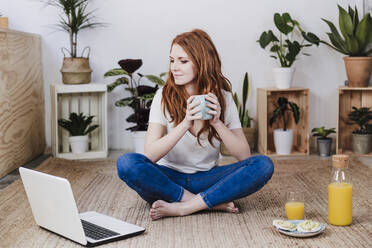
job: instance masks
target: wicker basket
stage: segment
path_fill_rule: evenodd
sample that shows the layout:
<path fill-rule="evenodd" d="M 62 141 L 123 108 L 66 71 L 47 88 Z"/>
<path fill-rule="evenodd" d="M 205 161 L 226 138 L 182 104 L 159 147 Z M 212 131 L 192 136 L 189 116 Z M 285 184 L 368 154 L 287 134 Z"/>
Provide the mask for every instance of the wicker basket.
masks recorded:
<path fill-rule="evenodd" d="M 63 64 L 61 69 L 62 77 L 62 82 L 65 84 L 86 84 L 91 82 L 91 74 L 92 70 L 91 70 L 89 62 L 89 58 L 80 57 L 76 58 L 73 58 L 65 57 L 63 61 Z"/>

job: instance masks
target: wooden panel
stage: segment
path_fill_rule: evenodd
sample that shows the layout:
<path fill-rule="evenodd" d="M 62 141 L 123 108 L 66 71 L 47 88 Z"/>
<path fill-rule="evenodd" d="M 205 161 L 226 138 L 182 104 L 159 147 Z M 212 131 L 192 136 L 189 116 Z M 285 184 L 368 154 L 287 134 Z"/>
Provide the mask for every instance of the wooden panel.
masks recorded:
<path fill-rule="evenodd" d="M 0 30 L 0 54 L 1 58 L 0 67 L 0 85 L 1 89 L 0 98 L 0 145 L 1 149 L 0 156 L 0 177 L 15 169 L 44 152 L 45 146 L 44 102 L 43 91 L 40 36 L 32 35 L 20 32 Z"/>
<path fill-rule="evenodd" d="M 257 104 L 258 125 L 259 131 L 259 152 L 270 155 L 275 153 L 275 147 L 274 143 L 273 132 L 275 129 L 283 127 L 283 123 L 278 121 L 271 126 L 268 124 L 273 112 L 277 105 L 277 101 L 279 97 L 285 97 L 290 101 L 294 102 L 299 106 L 301 115 L 299 123 L 296 125 L 294 120 L 290 117 L 287 128 L 289 129 L 293 129 L 294 138 L 292 152 L 293 155 L 302 155 L 309 154 L 309 90 L 304 88 L 277 89 L 265 88 L 265 89 L 259 87 L 257 97 L 258 97 Z"/>
<path fill-rule="evenodd" d="M 338 126 L 337 143 L 336 145 L 338 154 L 352 154 L 352 144 L 351 133 L 360 127 L 356 124 L 351 125 L 347 124 L 349 122 L 348 115 L 352 110 L 353 105 L 358 108 L 363 107 L 372 107 L 372 87 L 361 88 L 357 88 L 339 87 L 338 106 Z M 372 156 L 372 152 L 370 153 L 363 156 Z"/>

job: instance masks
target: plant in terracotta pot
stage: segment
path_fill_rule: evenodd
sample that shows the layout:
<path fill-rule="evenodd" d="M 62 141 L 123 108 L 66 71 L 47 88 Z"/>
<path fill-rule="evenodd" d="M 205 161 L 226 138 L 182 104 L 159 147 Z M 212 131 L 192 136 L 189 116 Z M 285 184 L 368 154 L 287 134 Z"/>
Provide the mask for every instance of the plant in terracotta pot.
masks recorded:
<path fill-rule="evenodd" d="M 63 83 L 68 84 L 83 84 L 90 83 L 91 79 L 91 73 L 92 71 L 90 67 L 89 60 L 90 48 L 88 47 L 84 48 L 80 57 L 78 56 L 77 49 L 78 34 L 82 31 L 88 29 L 93 29 L 99 27 L 105 26 L 106 24 L 98 22 L 93 22 L 94 18 L 94 10 L 87 10 L 92 0 L 40 0 L 47 5 L 57 7 L 60 11 L 60 19 L 57 28 L 69 34 L 70 49 L 62 48 L 62 52 L 64 56 L 63 64 L 61 70 Z M 84 52 L 87 51 L 87 57 L 84 57 Z M 66 57 L 66 50 L 70 57 Z"/>
<path fill-rule="evenodd" d="M 293 130 L 288 128 L 288 126 L 290 119 L 291 112 L 296 125 L 299 123 L 300 117 L 300 113 L 299 108 L 297 104 L 288 100 L 287 98 L 283 97 L 279 97 L 277 101 L 276 107 L 273 112 L 273 114 L 269 121 L 269 125 L 272 126 L 274 122 L 281 119 L 283 124 L 283 128 L 275 129 L 274 132 L 274 143 L 277 154 L 284 155 L 290 154 L 291 152 L 293 141 Z"/>
<path fill-rule="evenodd" d="M 336 133 L 335 128 L 326 129 L 323 125 L 322 127 L 314 128 L 313 128 L 311 132 L 312 132 L 314 137 L 318 137 L 317 140 L 317 142 L 318 152 L 320 156 L 330 156 L 332 144 L 332 138 L 326 137 L 332 133 Z"/>
<path fill-rule="evenodd" d="M 345 9 L 338 5 L 339 13 L 339 28 L 341 32 L 341 36 L 333 23 L 325 19 L 321 19 L 328 24 L 331 31 L 327 34 L 331 43 L 321 40 L 320 42 L 345 55 L 344 59 L 349 87 L 367 87 L 371 73 L 372 63 L 372 57 L 368 56 L 372 54 L 372 49 L 368 49 L 372 41 L 372 19 L 370 13 L 367 13 L 360 21 L 359 18 L 358 11 L 356 7 L 353 10 L 349 5 L 348 9 L 348 13 Z"/>
<path fill-rule="evenodd" d="M 281 89 L 290 88 L 293 76 L 294 70 L 293 64 L 297 58 L 297 57 L 303 48 L 312 46 L 314 44 L 318 46 L 319 44 L 319 38 L 314 34 L 310 32 L 305 32 L 301 27 L 298 21 L 292 19 L 289 13 L 284 13 L 281 15 L 278 13 L 274 13 L 274 23 L 279 32 L 279 36 L 275 35 L 271 29 L 262 33 L 258 41 L 262 49 L 265 49 L 270 43 L 271 45 L 270 52 L 274 54 L 269 56 L 280 62 L 280 67 L 273 70 L 276 87 Z M 301 54 L 309 56 L 306 52 Z"/>
<path fill-rule="evenodd" d="M 248 109 L 246 109 L 246 104 L 249 96 L 250 88 L 250 84 L 248 76 L 248 73 L 245 73 L 242 89 L 242 102 L 239 101 L 236 91 L 233 96 L 233 97 L 235 104 L 237 107 L 241 124 L 243 131 L 251 149 L 251 151 L 255 151 L 256 150 L 257 136 L 257 132 L 255 127 L 251 127 L 251 124 L 254 118 L 250 117 Z M 226 147 L 222 141 L 220 149 L 222 155 L 230 156 L 231 154 Z"/>
<path fill-rule="evenodd" d="M 372 112 L 369 107 L 363 107 L 357 108 L 353 106 L 351 111 L 348 116 L 351 122 L 346 123 L 351 125 L 356 123 L 359 127 L 359 129 L 352 131 L 352 145 L 354 153 L 362 154 L 366 154 L 371 152 L 372 140 L 372 124 L 368 122 L 372 121 Z"/>
<path fill-rule="evenodd" d="M 78 114 L 74 112 L 69 114 L 69 119 L 58 119 L 58 125 L 67 130 L 70 134 L 69 140 L 71 147 L 72 153 L 77 154 L 83 153 L 87 151 L 88 138 L 88 134 L 96 129 L 100 125 L 91 125 L 93 117 L 95 116 L 85 115 L 82 113 Z"/>
<path fill-rule="evenodd" d="M 8 28 L 8 17 L 4 17 L 2 13 L 0 13 L 0 28 Z"/>
<path fill-rule="evenodd" d="M 135 152 L 143 153 L 144 145 L 144 140 L 148 125 L 149 116 L 152 100 L 159 86 L 163 86 L 166 82 L 161 78 L 167 74 L 165 73 L 160 74 L 160 76 L 150 75 L 144 75 L 140 73 L 135 73 L 142 65 L 142 59 L 126 59 L 118 61 L 120 68 L 111 69 L 104 74 L 105 77 L 118 77 L 115 81 L 107 86 L 108 92 L 112 92 L 118 86 L 124 86 L 124 92 L 128 90 L 131 96 L 120 99 L 115 102 L 115 106 L 120 107 L 129 107 L 133 109 L 134 113 L 129 116 L 125 121 L 129 122 L 137 124 L 126 129 L 132 131 L 132 137 L 135 148 Z M 156 85 L 154 87 L 141 84 L 141 79 L 145 78 Z"/>

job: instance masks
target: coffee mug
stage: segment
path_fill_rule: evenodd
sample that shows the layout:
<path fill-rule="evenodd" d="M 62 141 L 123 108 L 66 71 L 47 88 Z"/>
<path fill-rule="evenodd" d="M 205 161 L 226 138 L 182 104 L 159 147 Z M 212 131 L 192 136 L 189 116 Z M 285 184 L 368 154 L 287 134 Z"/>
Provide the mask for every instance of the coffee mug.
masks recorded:
<path fill-rule="evenodd" d="M 209 101 L 204 98 L 208 95 L 194 95 L 193 102 L 196 101 L 201 101 L 199 102 L 201 103 L 194 108 L 198 107 L 202 110 L 201 111 L 193 115 L 195 116 L 199 116 L 203 117 L 200 119 L 205 120 L 213 119 L 213 115 L 209 114 L 208 111 L 211 110 L 207 105 L 206 107 L 206 103 L 209 102 Z"/>

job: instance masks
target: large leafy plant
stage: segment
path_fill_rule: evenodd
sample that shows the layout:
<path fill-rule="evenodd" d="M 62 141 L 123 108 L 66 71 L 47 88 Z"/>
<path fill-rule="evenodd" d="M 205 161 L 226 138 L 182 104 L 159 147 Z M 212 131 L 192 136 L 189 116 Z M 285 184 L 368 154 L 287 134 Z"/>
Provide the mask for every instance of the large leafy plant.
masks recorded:
<path fill-rule="evenodd" d="M 270 53 L 271 51 L 274 55 L 269 56 L 279 60 L 281 67 L 291 67 L 295 61 L 297 56 L 304 47 L 309 47 L 314 44 L 318 46 L 319 44 L 319 38 L 314 34 L 310 32 L 305 32 L 301 27 L 298 21 L 292 19 L 289 13 L 284 13 L 281 15 L 278 13 L 274 13 L 274 21 L 276 28 L 280 31 L 279 38 L 275 35 L 271 29 L 262 33 L 258 41 L 261 47 L 261 48 L 265 49 L 271 43 Z M 295 38 L 296 33 L 302 36 L 301 40 Z M 302 54 L 309 56 L 306 52 Z"/>
<path fill-rule="evenodd" d="M 69 132 L 71 136 L 81 136 L 89 134 L 91 132 L 96 129 L 99 125 L 91 125 L 92 121 L 94 117 L 89 115 L 86 116 L 82 113 L 78 114 L 74 112 L 73 112 L 69 114 L 69 119 L 60 119 L 58 120 L 58 124 Z"/>
<path fill-rule="evenodd" d="M 248 77 L 248 73 L 245 73 L 242 90 L 242 103 L 240 103 L 236 92 L 234 93 L 233 98 L 238 110 L 239 116 L 240 121 L 243 128 L 246 127 L 251 127 L 251 122 L 252 118 L 249 116 L 249 112 L 247 108 L 246 110 L 246 102 L 247 102 L 250 90 L 250 85 Z"/>
<path fill-rule="evenodd" d="M 292 112 L 295 123 L 298 124 L 300 117 L 300 113 L 298 105 L 296 103 L 288 101 L 288 99 L 284 97 L 279 97 L 277 101 L 276 107 L 271 118 L 270 119 L 269 124 L 271 127 L 273 123 L 278 119 L 282 119 L 283 123 L 283 131 L 286 131 L 287 129 L 289 118 L 290 118 L 289 111 Z"/>
<path fill-rule="evenodd" d="M 359 21 L 358 11 L 356 7 L 353 9 L 348 5 L 348 13 L 345 9 L 338 5 L 339 13 L 339 26 L 342 36 L 340 34 L 334 24 L 326 19 L 321 19 L 327 23 L 331 31 L 327 34 L 331 43 L 321 40 L 320 42 L 327 45 L 333 49 L 343 54 L 351 56 L 367 56 L 372 54 L 372 49 L 368 50 L 368 46 L 372 41 L 372 19 L 370 13 L 368 13 Z"/>
<path fill-rule="evenodd" d="M 335 128 L 326 129 L 323 125 L 322 127 L 314 128 L 312 129 L 311 133 L 313 133 L 313 136 L 318 137 L 321 139 L 326 139 L 328 135 L 330 135 L 332 133 L 336 133 Z"/>
<path fill-rule="evenodd" d="M 166 82 L 161 78 L 167 74 L 165 73 L 160 74 L 160 76 L 150 75 L 144 75 L 140 73 L 133 74 L 142 66 L 142 59 L 125 59 L 118 62 L 121 68 L 111 69 L 104 74 L 105 77 L 115 76 L 114 77 L 120 76 L 112 83 L 107 86 L 108 91 L 111 92 L 118 86 L 123 85 L 125 90 L 130 92 L 131 96 L 123 98 L 115 102 L 115 106 L 120 107 L 130 107 L 133 109 L 134 113 L 129 116 L 126 120 L 127 122 L 136 123 L 136 125 L 128 128 L 125 130 L 138 131 L 147 131 L 150 110 L 151 104 L 154 96 L 159 86 L 163 86 Z M 144 77 L 156 85 L 153 87 L 145 85 L 141 85 L 141 79 Z"/>
<path fill-rule="evenodd" d="M 369 124 L 370 120 L 372 120 L 372 112 L 369 107 L 363 107 L 357 108 L 354 106 L 352 107 L 353 111 L 352 110 L 348 115 L 348 116 L 351 121 L 346 124 L 357 124 L 359 127 L 359 129 L 353 131 L 353 133 L 358 134 L 371 134 L 372 132 L 372 124 Z"/>
<path fill-rule="evenodd" d="M 83 30 L 96 28 L 102 26 L 106 24 L 98 22 L 93 22 L 94 16 L 93 17 L 94 11 L 89 11 L 87 8 L 90 2 L 94 0 L 40 0 L 46 3 L 46 5 L 54 6 L 60 9 L 61 11 L 59 23 L 57 24 L 57 28 L 68 33 L 70 42 L 70 51 L 69 49 L 70 56 L 74 58 L 77 57 L 77 41 L 78 33 Z"/>

